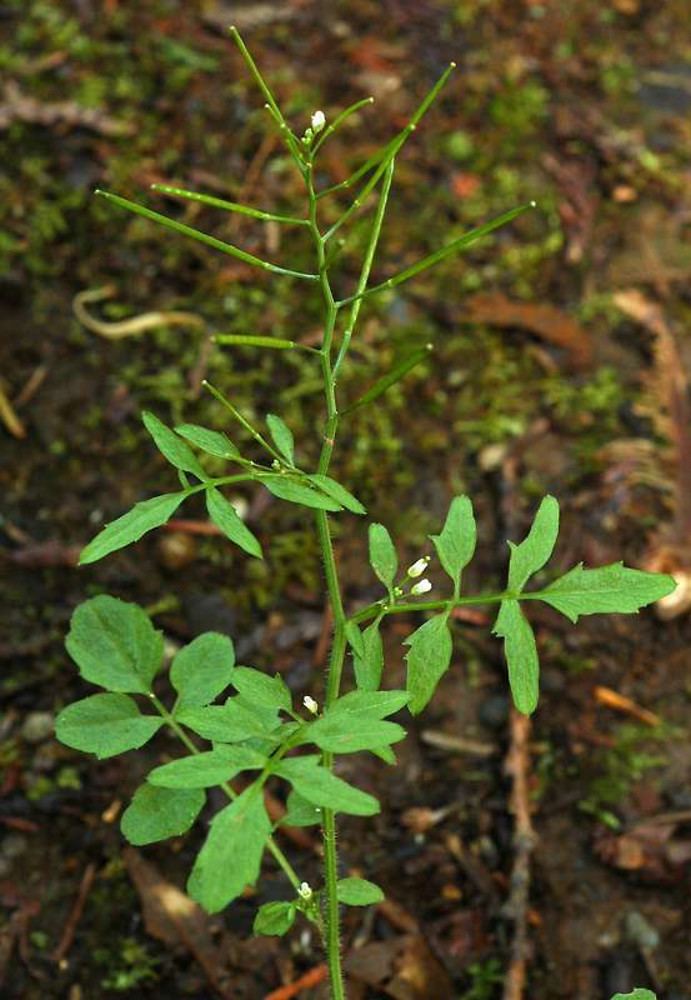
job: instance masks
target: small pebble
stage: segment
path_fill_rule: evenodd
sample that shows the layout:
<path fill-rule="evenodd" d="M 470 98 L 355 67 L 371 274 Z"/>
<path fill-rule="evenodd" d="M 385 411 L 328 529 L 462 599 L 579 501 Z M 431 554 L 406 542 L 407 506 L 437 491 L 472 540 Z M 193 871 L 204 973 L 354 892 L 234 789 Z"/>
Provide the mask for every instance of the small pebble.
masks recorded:
<path fill-rule="evenodd" d="M 22 725 L 20 733 L 22 739 L 28 743 L 35 744 L 42 742 L 52 736 L 54 732 L 54 718 L 51 712 L 47 712 L 36 711 L 28 714 Z"/>
<path fill-rule="evenodd" d="M 626 914 L 624 923 L 626 936 L 630 942 L 640 948 L 642 952 L 652 952 L 660 945 L 660 937 L 659 933 L 643 915 L 637 911 L 631 911 Z"/>

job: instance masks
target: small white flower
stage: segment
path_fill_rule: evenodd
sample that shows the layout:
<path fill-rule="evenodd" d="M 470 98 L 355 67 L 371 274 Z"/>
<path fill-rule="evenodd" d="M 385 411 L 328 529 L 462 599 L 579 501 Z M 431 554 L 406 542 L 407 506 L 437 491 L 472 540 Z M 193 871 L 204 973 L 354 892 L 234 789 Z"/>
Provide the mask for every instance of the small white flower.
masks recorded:
<path fill-rule="evenodd" d="M 319 709 L 317 701 L 308 695 L 303 698 L 303 704 L 306 709 L 311 713 L 316 715 Z"/>
<path fill-rule="evenodd" d="M 321 131 L 324 127 L 326 123 L 326 119 L 322 110 L 316 110 L 311 117 L 311 124 L 313 131 L 315 134 Z"/>
<path fill-rule="evenodd" d="M 407 575 L 410 578 L 416 578 L 422 575 L 425 571 L 430 561 L 430 557 L 421 557 L 408 568 Z"/>
<path fill-rule="evenodd" d="M 310 886 L 307 882 L 302 882 L 297 890 L 299 896 L 304 900 L 310 900 L 313 894 L 312 890 Z"/>
<path fill-rule="evenodd" d="M 432 584 L 430 580 L 425 578 L 416 583 L 411 589 L 410 593 L 414 596 L 418 596 L 429 592 L 432 588 Z"/>

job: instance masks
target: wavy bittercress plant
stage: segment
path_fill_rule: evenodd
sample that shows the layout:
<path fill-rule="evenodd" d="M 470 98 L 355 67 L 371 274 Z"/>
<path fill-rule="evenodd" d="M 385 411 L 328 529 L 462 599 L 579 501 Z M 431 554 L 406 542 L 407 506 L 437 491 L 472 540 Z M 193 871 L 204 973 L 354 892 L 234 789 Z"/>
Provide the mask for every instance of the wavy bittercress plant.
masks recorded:
<path fill-rule="evenodd" d="M 470 498 L 453 497 L 444 525 L 430 538 L 441 568 L 452 584 L 448 596 L 421 600 L 433 587 L 424 575 L 431 557 L 425 555 L 401 574 L 396 547 L 385 525 L 369 524 L 369 562 L 385 593 L 379 601 L 348 616 L 331 539 L 330 516 L 367 515 L 362 502 L 329 471 L 341 420 L 358 407 L 371 404 L 429 354 L 425 348 L 404 359 L 348 405 L 341 402 L 338 382 L 364 301 L 457 254 L 532 207 L 525 204 L 451 240 L 431 254 L 375 286 L 369 280 L 391 189 L 396 157 L 451 74 L 448 67 L 403 129 L 346 180 L 318 192 L 314 182 L 315 158 L 330 135 L 370 101 L 358 101 L 332 121 L 316 111 L 301 138 L 293 132 L 237 32 L 231 31 L 305 188 L 305 214 L 285 216 L 162 184 L 154 188 L 168 196 L 309 231 L 314 249 L 314 271 L 303 271 L 268 261 L 118 195 L 100 192 L 109 202 L 270 273 L 295 278 L 322 299 L 323 339 L 319 349 L 265 335 L 218 336 L 218 346 L 308 351 L 320 367 L 326 408 L 317 468 L 302 468 L 292 431 L 280 415 L 267 413 L 264 427 L 254 426 L 216 386 L 205 385 L 253 445 L 251 454 L 224 429 L 187 423 L 171 428 L 152 413 L 143 413 L 144 426 L 178 478 L 170 492 L 144 500 L 102 529 L 81 553 L 80 565 L 91 564 L 165 524 L 190 497 L 203 493 L 209 518 L 225 538 L 252 558 L 263 558 L 263 545 L 239 516 L 224 490 L 251 482 L 315 517 L 334 625 L 329 667 L 321 705 L 309 696 L 298 706 L 281 677 L 236 664 L 232 640 L 214 632 L 198 636 L 175 655 L 165 678 L 162 638 L 143 609 L 106 594 L 91 598 L 75 610 L 66 646 L 84 679 L 103 690 L 63 709 L 57 720 L 57 736 L 65 745 L 103 759 L 141 748 L 164 727 L 179 739 L 183 756 L 153 768 L 122 816 L 121 830 L 130 843 L 144 845 L 186 833 L 204 809 L 208 789 L 219 787 L 229 801 L 212 818 L 188 880 L 188 893 L 210 912 L 221 911 L 259 878 L 264 854 L 269 852 L 287 876 L 287 898 L 258 908 L 254 928 L 258 934 L 284 935 L 299 916 L 316 924 L 326 949 L 333 998 L 345 997 L 339 943 L 339 906 L 367 906 L 383 899 L 380 888 L 365 878 L 341 878 L 336 847 L 336 814 L 369 817 L 380 811 L 378 799 L 334 774 L 336 756 L 366 751 L 394 764 L 394 746 L 406 736 L 401 711 L 421 712 L 453 659 L 453 609 L 463 605 L 500 605 L 493 632 L 503 640 L 512 695 L 519 712 L 532 713 L 538 701 L 539 661 L 535 639 L 525 608 L 540 599 L 576 622 L 581 615 L 608 612 L 631 613 L 672 592 L 672 578 L 626 568 L 620 563 L 589 570 L 577 565 L 539 590 L 525 589 L 549 560 L 558 538 L 559 510 L 555 497 L 543 499 L 526 539 L 510 546 L 507 586 L 501 593 L 465 595 L 462 574 L 474 555 L 478 537 Z M 375 207 L 355 289 L 339 299 L 335 296 L 331 239 L 373 196 Z M 300 876 L 278 843 L 282 826 L 320 826 L 324 840 L 324 884 L 313 888 Z M 380 625 L 389 616 L 405 612 L 426 618 L 406 640 L 407 682 L 405 691 L 381 689 L 386 667 Z M 270 819 L 263 794 L 270 781 L 286 799 L 286 816 L 277 824 Z M 358 189 L 354 198 L 323 227 L 322 200 Z M 352 651 L 354 689 L 342 693 L 346 648 Z M 228 472 L 219 476 L 207 472 L 206 457 L 227 462 Z"/>

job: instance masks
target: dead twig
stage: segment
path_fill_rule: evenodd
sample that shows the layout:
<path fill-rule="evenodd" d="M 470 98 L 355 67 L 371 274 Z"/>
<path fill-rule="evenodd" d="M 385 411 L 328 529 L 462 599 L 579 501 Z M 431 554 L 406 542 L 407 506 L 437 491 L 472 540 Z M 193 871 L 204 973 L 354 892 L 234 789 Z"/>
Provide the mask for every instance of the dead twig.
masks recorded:
<path fill-rule="evenodd" d="M 82 916 L 83 910 L 95 879 L 97 869 L 95 863 L 89 863 L 86 868 L 82 877 L 76 898 L 66 922 L 61 938 L 51 957 L 56 964 L 60 964 L 66 957 L 72 945 L 77 928 Z"/>
<path fill-rule="evenodd" d="M 503 914 L 512 921 L 514 929 L 510 963 L 504 982 L 503 1000 L 523 1000 L 530 946 L 528 935 L 528 913 L 530 882 L 530 858 L 535 845 L 535 836 L 532 824 L 529 800 L 529 741 L 531 729 L 531 719 L 512 708 L 510 718 L 510 745 L 505 764 L 505 772 L 513 781 L 510 802 L 510 809 L 514 817 L 514 861 L 511 874 L 509 898 L 503 909 Z"/>
<path fill-rule="evenodd" d="M 321 964 L 310 970 L 294 982 L 281 987 L 273 991 L 265 996 L 264 1000 L 291 1000 L 303 991 L 316 986 L 326 980 L 328 975 L 328 970 L 326 964 Z"/>
<path fill-rule="evenodd" d="M 25 439 L 27 432 L 22 422 L 15 412 L 14 408 L 6 394 L 0 382 L 0 419 L 11 435 L 18 439 Z"/>
<path fill-rule="evenodd" d="M 31 400 L 42 385 L 46 378 L 49 370 L 46 365 L 39 365 L 32 373 L 14 400 L 14 407 L 17 409 L 27 404 Z"/>
<path fill-rule="evenodd" d="M 624 696 L 612 689 L 604 686 L 596 686 L 594 690 L 594 696 L 597 703 L 601 705 L 630 716 L 649 726 L 656 726 L 662 724 L 659 716 L 652 712 L 639 706 L 628 697 Z"/>
<path fill-rule="evenodd" d="M 95 318 L 86 308 L 87 304 L 102 301 L 113 297 L 115 293 L 114 286 L 108 285 L 93 289 L 88 289 L 77 294 L 73 300 L 73 312 L 80 323 L 89 330 L 107 339 L 114 340 L 141 334 L 151 329 L 169 326 L 186 326 L 206 330 L 206 323 L 201 317 L 194 313 L 182 311 L 151 311 L 119 321 L 106 321 Z"/>

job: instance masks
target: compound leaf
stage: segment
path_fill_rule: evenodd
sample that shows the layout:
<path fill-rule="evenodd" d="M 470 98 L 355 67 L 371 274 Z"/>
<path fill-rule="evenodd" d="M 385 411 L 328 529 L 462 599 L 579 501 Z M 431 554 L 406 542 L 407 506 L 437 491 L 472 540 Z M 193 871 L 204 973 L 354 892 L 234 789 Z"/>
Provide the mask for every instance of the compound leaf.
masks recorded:
<path fill-rule="evenodd" d="M 429 537 L 434 545 L 441 565 L 456 587 L 460 587 L 461 572 L 471 560 L 475 551 L 477 536 L 476 525 L 471 500 L 466 496 L 453 497 L 441 534 Z"/>
<path fill-rule="evenodd" d="M 407 671 L 407 688 L 410 698 L 408 705 L 411 714 L 418 714 L 430 700 L 441 678 L 448 668 L 451 660 L 453 644 L 446 613 L 431 618 L 404 640 L 404 644 L 410 647 L 406 655 Z"/>
<path fill-rule="evenodd" d="M 108 595 L 99 595 L 79 605 L 73 614 L 66 642 L 67 651 L 78 666 L 82 677 L 111 691 L 122 693 L 148 693 L 163 656 L 163 635 L 154 628 L 148 616 L 138 605 L 126 602 Z"/>
<path fill-rule="evenodd" d="M 624 566 L 620 561 L 600 568 L 584 569 L 580 563 L 539 593 L 540 598 L 570 619 L 574 623 L 578 621 L 579 616 L 598 613 L 633 613 L 673 592 L 676 586 L 675 580 L 670 576 L 633 569 Z"/>
<path fill-rule="evenodd" d="M 266 419 L 267 424 L 272 439 L 278 450 L 290 465 L 294 465 L 294 438 L 292 432 L 282 419 L 274 414 L 268 413 Z"/>
<path fill-rule="evenodd" d="M 379 802 L 372 796 L 352 786 L 333 774 L 321 765 L 319 756 L 310 755 L 285 759 L 274 769 L 274 773 L 289 781 L 301 797 L 317 806 L 353 815 L 366 816 L 374 815 L 380 811 Z"/>
<path fill-rule="evenodd" d="M 216 814 L 211 823 L 209 833 L 197 857 L 187 885 L 188 893 L 209 913 L 219 912 L 242 893 L 245 886 L 254 884 L 259 874 L 262 854 L 271 829 L 271 824 L 265 808 L 261 787 L 255 783 L 247 788 L 229 805 Z"/>
<path fill-rule="evenodd" d="M 121 830 L 126 839 L 135 846 L 141 846 L 184 834 L 193 825 L 205 802 L 205 793 L 199 789 L 174 789 L 153 787 L 148 781 L 139 787 L 121 819 Z"/>
<path fill-rule="evenodd" d="M 349 877 L 338 880 L 337 885 L 337 897 L 340 903 L 353 906 L 366 906 L 383 901 L 385 897 L 379 886 L 365 879 L 354 877 Z"/>
<path fill-rule="evenodd" d="M 523 614 L 518 601 L 512 599 L 502 601 L 499 613 L 493 627 L 493 634 L 504 638 L 504 647 L 510 686 L 514 703 L 518 711 L 529 716 L 537 706 L 539 691 L 539 661 L 534 634 L 531 626 Z"/>
<path fill-rule="evenodd" d="M 508 590 L 514 593 L 520 593 L 529 578 L 546 564 L 551 556 L 557 539 L 559 527 L 559 504 L 553 496 L 547 495 L 541 502 L 528 535 L 520 544 L 508 543 L 511 551 L 508 578 Z"/>
<path fill-rule="evenodd" d="M 104 693 L 91 696 L 68 706 L 56 717 L 56 737 L 65 745 L 83 752 L 93 753 L 101 760 L 142 746 L 156 733 L 164 722 L 159 716 L 141 715 L 135 701 L 127 695 L 118 693 Z"/>
<path fill-rule="evenodd" d="M 229 684 L 233 675 L 235 657 L 232 639 L 219 633 L 209 632 L 197 637 L 175 655 L 170 670 L 170 677 L 173 688 L 178 692 L 178 707 L 199 707 L 207 705 L 215 699 Z"/>
<path fill-rule="evenodd" d="M 208 477 L 193 452 L 175 432 L 169 428 L 152 413 L 145 410 L 142 414 L 142 419 L 145 426 L 161 454 L 176 468 L 185 472 L 190 472 L 203 481 Z"/>
<path fill-rule="evenodd" d="M 392 591 L 398 567 L 398 560 L 395 548 L 389 532 L 383 524 L 374 523 L 369 526 L 369 560 L 374 573 L 387 590 Z"/>
<path fill-rule="evenodd" d="M 129 511 L 110 523 L 89 542 L 81 552 L 79 560 L 80 565 L 92 563 L 111 553 L 139 540 L 145 533 L 166 523 L 188 494 L 186 490 L 176 493 L 159 495 L 138 503 Z"/>

